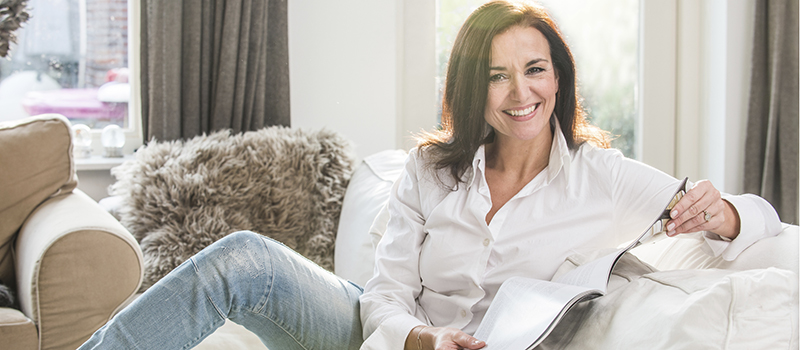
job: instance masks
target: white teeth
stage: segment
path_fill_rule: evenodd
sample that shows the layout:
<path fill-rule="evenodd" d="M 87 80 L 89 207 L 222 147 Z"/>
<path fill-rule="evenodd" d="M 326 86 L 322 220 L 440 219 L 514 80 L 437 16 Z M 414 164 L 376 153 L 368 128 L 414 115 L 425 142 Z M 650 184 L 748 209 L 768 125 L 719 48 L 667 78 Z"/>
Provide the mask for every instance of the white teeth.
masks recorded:
<path fill-rule="evenodd" d="M 506 110 L 505 112 L 513 116 L 518 116 L 516 117 L 527 115 L 533 112 L 539 104 L 536 104 L 532 106 L 523 110 Z"/>

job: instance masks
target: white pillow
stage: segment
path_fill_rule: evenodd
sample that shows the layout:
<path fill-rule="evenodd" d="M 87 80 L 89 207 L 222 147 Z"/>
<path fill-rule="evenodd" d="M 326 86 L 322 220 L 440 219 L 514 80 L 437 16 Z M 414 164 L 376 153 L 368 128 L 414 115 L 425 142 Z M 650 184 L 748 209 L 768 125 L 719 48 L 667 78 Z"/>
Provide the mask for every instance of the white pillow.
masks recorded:
<path fill-rule="evenodd" d="M 340 216 L 334 256 L 335 273 L 339 276 L 362 286 L 372 277 L 374 262 L 374 252 L 373 245 L 369 232 L 380 210 L 386 206 L 394 181 L 399 177 L 403 169 L 407 155 L 406 151 L 400 150 L 387 150 L 366 157 L 354 172 L 346 191 Z"/>

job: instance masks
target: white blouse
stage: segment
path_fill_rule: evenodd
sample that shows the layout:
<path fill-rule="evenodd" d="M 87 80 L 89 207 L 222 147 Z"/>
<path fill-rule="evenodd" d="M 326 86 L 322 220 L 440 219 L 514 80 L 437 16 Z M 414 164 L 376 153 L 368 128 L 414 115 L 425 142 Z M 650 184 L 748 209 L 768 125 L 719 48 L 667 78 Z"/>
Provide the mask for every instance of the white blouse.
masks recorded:
<path fill-rule="evenodd" d="M 457 185 L 449 177 L 449 171 L 438 171 L 439 178 L 450 184 L 446 187 L 437 181 L 437 174 L 415 148 L 410 153 L 403 173 L 394 185 L 389 202 L 390 219 L 385 234 L 377 245 L 374 277 L 368 282 L 361 298 L 361 314 L 365 341 L 361 349 L 402 349 L 409 330 L 418 325 L 459 328 L 470 334 L 474 332 L 502 282 L 512 276 L 520 275 L 549 280 L 568 255 L 617 246 L 636 237 L 649 227 L 671 199 L 680 181 L 646 164 L 625 158 L 618 150 L 596 148 L 587 143 L 570 152 L 561 131 L 556 127 L 548 166 L 501 208 L 487 226 L 485 218 L 491 207 L 491 196 L 484 176 L 486 163 L 483 146 L 476 153 L 471 167 L 465 174 L 466 182 Z M 734 241 L 728 241 L 709 233 L 705 235 L 709 253 L 731 261 L 747 247 L 759 239 L 776 235 L 781 227 L 777 214 L 765 200 L 753 195 L 735 196 L 723 195 L 738 211 L 741 222 L 740 234 Z"/>

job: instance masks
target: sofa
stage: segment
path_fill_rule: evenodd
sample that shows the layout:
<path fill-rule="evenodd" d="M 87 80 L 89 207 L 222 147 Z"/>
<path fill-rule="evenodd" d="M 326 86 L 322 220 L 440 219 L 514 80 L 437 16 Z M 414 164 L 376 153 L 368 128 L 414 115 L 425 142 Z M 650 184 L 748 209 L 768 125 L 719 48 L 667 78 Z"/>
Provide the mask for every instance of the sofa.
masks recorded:
<path fill-rule="evenodd" d="M 229 227 L 215 234 L 226 234 L 235 229 L 249 229 L 271 236 L 268 226 L 292 247 L 338 275 L 363 286 L 372 274 L 374 262 L 374 246 L 380 239 L 388 218 L 385 209 L 391 187 L 402 171 L 406 155 L 404 150 L 386 150 L 367 157 L 356 163 L 348 142 L 335 134 L 270 128 L 270 130 L 234 135 L 225 133 L 202 136 L 185 142 L 153 143 L 137 152 L 136 159 L 112 171 L 119 181 L 110 188 L 112 196 L 101 201 L 141 242 L 151 245 L 159 239 L 163 245 L 182 239 L 190 239 L 174 244 L 196 248 L 192 236 L 207 243 L 216 239 L 204 228 L 178 238 L 161 227 L 137 228 L 132 226 L 151 216 L 168 215 L 191 231 L 193 213 L 177 213 L 172 205 L 204 199 L 193 204 L 207 216 L 220 215 L 220 219 L 199 226 L 218 228 Z M 572 344 L 544 343 L 545 348 L 587 348 L 587 343 L 603 349 L 621 339 L 658 342 L 673 341 L 681 332 L 631 332 L 630 317 L 636 310 L 605 306 L 598 300 L 614 300 L 613 294 L 640 297 L 643 312 L 659 312 L 656 321 L 680 329 L 687 319 L 701 321 L 705 318 L 722 319 L 727 326 L 708 336 L 714 348 L 797 348 L 797 316 L 798 226 L 784 224 L 780 235 L 760 241 L 747 249 L 737 260 L 730 262 L 707 256 L 702 250 L 703 240 L 697 235 L 683 235 L 677 238 L 657 239 L 653 243 L 634 248 L 632 258 L 652 268 L 653 274 L 633 277 L 619 273 L 612 278 L 615 288 L 610 287 L 609 297 L 589 302 L 583 313 L 592 312 L 605 319 L 619 321 L 583 328 L 599 330 L 603 339 L 590 339 L 598 334 L 586 334 L 584 339 L 573 337 Z M 256 198 L 271 198 L 275 192 L 295 191 L 317 193 L 309 196 L 299 194 L 293 202 L 301 202 L 307 198 L 329 204 L 305 213 L 307 219 L 322 220 L 318 227 L 325 237 L 298 237 L 304 232 L 288 232 L 291 224 L 270 222 L 249 222 L 254 227 L 238 227 L 227 222 L 235 221 L 230 211 L 200 209 L 204 200 L 216 206 L 226 206 L 219 197 L 238 197 L 226 185 L 215 180 L 218 175 L 209 172 L 208 167 L 228 168 L 223 174 L 235 173 L 235 167 L 264 166 L 264 173 L 246 169 L 247 178 L 268 184 L 265 188 L 245 190 L 250 195 L 262 191 Z M 200 344 L 196 349 L 267 349 L 251 332 L 229 321 Z M 170 250 L 164 247 L 147 246 L 144 261 L 162 264 Z M 771 333 L 746 322 L 765 317 L 770 322 L 755 323 L 787 325 Z M 716 302 L 721 315 L 710 313 L 701 295 L 721 296 Z M 299 183 L 288 184 L 276 174 L 289 171 L 296 178 L 318 173 Z M 736 306 L 743 311 L 730 310 L 743 293 L 760 301 Z M 161 186 L 171 189 L 168 194 L 154 195 L 143 189 Z M 270 199 L 261 204 L 275 203 L 279 208 L 263 208 L 267 212 L 286 209 L 287 203 Z M 226 162 L 215 160 L 208 152 L 226 152 Z M 580 262 L 581 257 L 575 256 L 564 263 L 565 270 Z M 766 275 L 772 278 L 773 284 L 749 283 Z M 301 242 L 315 240 L 323 246 L 311 249 Z M 633 287 L 636 281 L 652 281 L 645 287 Z M 275 139 L 279 139 L 277 152 L 262 144 L 276 144 Z M 159 214 L 158 203 L 166 205 L 166 213 Z M 690 324 L 702 333 L 706 329 L 695 322 Z M 744 286 L 720 281 L 748 281 Z M 177 182 L 174 177 L 193 179 L 188 183 Z M 283 212 L 274 212 L 271 217 L 291 216 Z M 769 289 L 777 286 L 783 288 L 780 295 Z M 272 160 L 269 164 L 261 156 L 265 151 Z M 670 271 L 688 272 L 689 278 Z M 702 348 L 689 343 L 682 348 Z M 637 348 L 617 344 L 614 348 Z M 279 159 L 286 157 L 299 160 L 295 162 Z M 204 168 L 193 165 L 205 161 Z M 298 168 L 308 169 L 299 176 Z M 670 278 L 682 283 L 667 283 Z M 677 314 L 669 310 L 686 310 Z M 157 232 L 154 238 L 148 231 Z"/>
<path fill-rule="evenodd" d="M 662 232 L 647 243 L 633 249 L 629 257 L 618 263 L 609 281 L 609 291 L 606 296 L 583 303 L 566 315 L 539 349 L 760 349 L 798 349 L 798 247 L 798 226 L 783 223 L 781 234 L 760 241 L 749 247 L 732 262 L 708 255 L 703 251 L 704 240 L 699 232 L 670 238 Z M 406 155 L 404 151 L 390 150 L 367 157 L 356 167 L 345 194 L 336 242 L 335 269 L 337 275 L 363 285 L 371 277 L 374 263 L 374 247 L 380 239 L 388 221 L 388 214 L 385 207 L 393 183 L 401 173 Z M 570 256 L 562 265 L 556 276 L 607 253 L 607 250 Z M 637 266 L 641 269 L 633 274 L 631 266 Z M 717 320 L 723 320 L 714 326 L 709 323 Z"/>
<path fill-rule="evenodd" d="M 143 257 L 137 241 L 119 222 L 90 197 L 78 190 L 72 151 L 72 134 L 69 121 L 61 115 L 49 114 L 0 123 L 0 241 L 0 280 L 15 293 L 16 304 L 0 309 L 0 349 L 75 349 L 108 320 L 134 296 L 142 280 Z"/>

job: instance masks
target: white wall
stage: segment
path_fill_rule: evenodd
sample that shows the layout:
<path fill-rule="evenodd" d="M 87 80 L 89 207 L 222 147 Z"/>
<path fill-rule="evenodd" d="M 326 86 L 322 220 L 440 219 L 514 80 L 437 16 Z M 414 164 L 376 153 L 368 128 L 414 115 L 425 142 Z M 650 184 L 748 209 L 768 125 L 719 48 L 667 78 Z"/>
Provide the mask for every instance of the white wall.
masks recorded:
<path fill-rule="evenodd" d="M 398 14 L 396 1 L 352 0 L 306 0 L 288 2 L 288 13 L 292 127 L 316 129 L 325 127 L 342 134 L 355 143 L 357 154 L 361 158 L 378 151 L 397 147 L 398 75 Z"/>
<path fill-rule="evenodd" d="M 358 157 L 362 158 L 382 150 L 398 148 L 408 149 L 414 145 L 413 134 L 436 127 L 435 40 L 435 2 L 430 0 L 306 0 L 289 2 L 288 12 L 292 126 L 299 128 L 327 128 L 341 133 L 355 143 Z"/>

